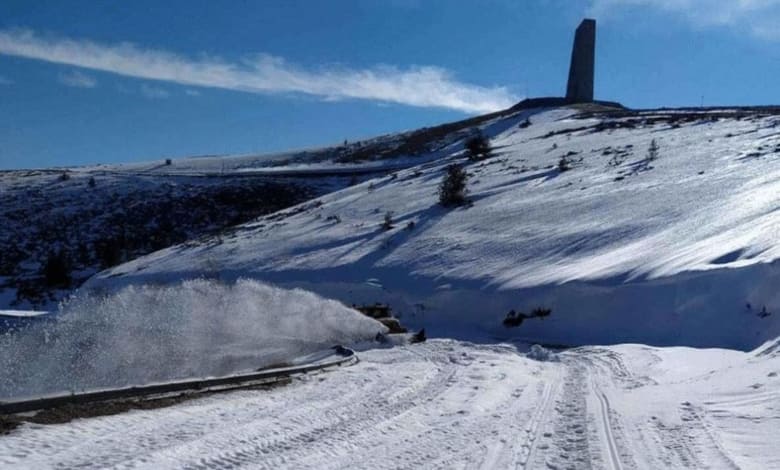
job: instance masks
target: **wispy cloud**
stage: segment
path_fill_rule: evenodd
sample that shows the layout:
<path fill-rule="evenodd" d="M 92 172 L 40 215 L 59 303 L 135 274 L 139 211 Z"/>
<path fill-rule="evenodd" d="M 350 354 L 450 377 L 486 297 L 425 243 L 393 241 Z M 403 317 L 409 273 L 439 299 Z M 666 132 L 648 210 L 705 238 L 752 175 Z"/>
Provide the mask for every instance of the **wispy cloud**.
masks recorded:
<path fill-rule="evenodd" d="M 93 88 L 97 86 L 97 80 L 90 76 L 79 71 L 75 70 L 59 75 L 59 82 L 67 86 L 79 88 Z"/>
<path fill-rule="evenodd" d="M 10 85 L 14 83 L 12 80 L 6 77 L 2 76 L 0 76 L 0 85 Z"/>
<path fill-rule="evenodd" d="M 635 7 L 648 7 L 680 17 L 697 27 L 729 27 L 761 39 L 772 40 L 780 40 L 780 0 L 591 0 L 591 14 L 601 17 L 608 16 L 615 13 L 628 14 L 634 13 L 640 14 Z"/>
<path fill-rule="evenodd" d="M 141 84 L 140 91 L 143 96 L 150 99 L 164 99 L 169 97 L 170 93 L 165 89 L 145 84 Z"/>
<path fill-rule="evenodd" d="M 211 87 L 256 93 L 300 93 L 329 98 L 347 98 L 383 101 L 423 107 L 438 107 L 470 112 L 489 112 L 510 106 L 519 99 L 503 87 L 485 87 L 458 82 L 445 70 L 437 67 L 421 66 L 402 69 L 392 66 L 380 66 L 370 69 L 357 70 L 341 67 L 307 69 L 291 64 L 280 58 L 261 54 L 234 63 L 212 57 L 193 58 L 158 49 L 147 49 L 128 43 L 104 44 L 83 40 L 43 37 L 29 30 L 0 30 L 0 53 L 114 73 L 127 76 L 171 82 L 191 86 Z"/>
<path fill-rule="evenodd" d="M 189 88 L 184 90 L 184 93 L 189 96 L 199 96 L 201 95 L 200 91 L 193 89 L 192 89 Z"/>

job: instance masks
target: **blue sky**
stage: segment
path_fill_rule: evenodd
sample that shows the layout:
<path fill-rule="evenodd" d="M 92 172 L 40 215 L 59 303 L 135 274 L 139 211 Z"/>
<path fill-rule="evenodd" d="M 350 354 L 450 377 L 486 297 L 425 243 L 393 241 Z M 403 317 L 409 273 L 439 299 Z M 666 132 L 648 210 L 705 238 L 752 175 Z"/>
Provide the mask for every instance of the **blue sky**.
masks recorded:
<path fill-rule="evenodd" d="M 638 107 L 742 104 L 780 104 L 780 0 L 443 0 L 225 1 L 185 0 L 116 2 L 1 0 L 0 5 L 0 168 L 23 168 L 146 160 L 191 155 L 266 152 L 328 144 L 449 121 L 506 107 L 526 96 L 562 95 L 564 91 L 573 30 L 585 15 L 598 19 L 596 97 Z"/>

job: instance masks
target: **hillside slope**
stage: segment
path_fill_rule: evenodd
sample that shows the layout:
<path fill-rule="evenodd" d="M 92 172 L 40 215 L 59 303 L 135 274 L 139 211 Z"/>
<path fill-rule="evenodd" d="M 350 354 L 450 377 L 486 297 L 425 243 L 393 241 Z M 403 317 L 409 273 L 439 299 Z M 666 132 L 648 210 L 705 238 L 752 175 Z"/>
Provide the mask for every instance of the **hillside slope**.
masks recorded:
<path fill-rule="evenodd" d="M 85 167 L 0 171 L 0 308 L 52 308 L 97 271 L 169 246 L 205 236 L 218 236 L 223 229 L 395 170 L 405 168 L 449 154 L 475 125 L 513 112 L 528 103 L 521 103 L 512 109 L 442 125 L 331 146 L 264 155 L 215 155 Z M 53 259 L 55 267 L 53 276 L 47 266 Z"/>
<path fill-rule="evenodd" d="M 638 342 L 660 345 L 714 346 L 750 349 L 780 334 L 780 296 L 776 288 L 780 279 L 777 196 L 780 191 L 780 117 L 771 109 L 666 110 L 633 112 L 594 108 L 518 109 L 475 123 L 491 140 L 495 155 L 479 162 L 468 162 L 462 149 L 462 130 L 421 164 L 359 184 L 240 226 L 218 238 L 172 247 L 101 273 L 87 283 L 88 288 L 113 289 L 126 284 L 172 281 L 206 274 L 228 280 L 249 276 L 284 285 L 300 286 L 347 303 L 390 302 L 409 325 L 430 327 L 434 333 L 469 336 L 473 331 L 566 344 Z M 439 207 L 436 191 L 446 165 L 464 163 L 469 174 L 470 206 L 454 209 Z M 550 317 L 528 319 L 517 329 L 505 329 L 500 322 L 511 308 L 526 312 L 537 306 L 553 309 Z M 658 159 L 650 161 L 646 156 L 652 139 L 659 145 Z M 380 226 L 386 213 L 392 213 L 393 228 L 386 230 Z M 564 156 L 570 169 L 562 172 L 557 165 Z"/>

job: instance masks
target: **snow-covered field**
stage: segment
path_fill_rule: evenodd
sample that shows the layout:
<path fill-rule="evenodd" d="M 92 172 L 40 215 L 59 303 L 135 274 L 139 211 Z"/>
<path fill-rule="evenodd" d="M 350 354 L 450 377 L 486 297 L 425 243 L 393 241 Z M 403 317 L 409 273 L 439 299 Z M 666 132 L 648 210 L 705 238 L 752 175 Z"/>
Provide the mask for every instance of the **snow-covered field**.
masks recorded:
<path fill-rule="evenodd" d="M 138 411 L 47 426 L 28 425 L 0 439 L 0 466 L 7 468 L 313 468 L 388 468 L 497 469 L 502 468 L 713 469 L 767 469 L 780 467 L 780 454 L 774 438 L 780 420 L 780 357 L 777 343 L 751 353 L 724 350 L 661 349 L 645 346 L 585 347 L 549 355 L 544 362 L 525 356 L 523 347 L 509 344 L 478 344 L 436 339 L 426 344 L 362 351 L 359 365 L 296 379 L 291 385 L 267 391 L 240 391 L 192 400 L 165 409 Z"/>

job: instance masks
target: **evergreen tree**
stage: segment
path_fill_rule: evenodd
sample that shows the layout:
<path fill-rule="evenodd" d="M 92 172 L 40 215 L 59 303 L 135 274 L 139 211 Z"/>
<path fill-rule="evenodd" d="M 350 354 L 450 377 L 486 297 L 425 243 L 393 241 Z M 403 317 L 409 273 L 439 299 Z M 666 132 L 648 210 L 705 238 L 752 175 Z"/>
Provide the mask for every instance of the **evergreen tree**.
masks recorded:
<path fill-rule="evenodd" d="M 655 139 L 652 139 L 649 147 L 646 159 L 649 161 L 653 161 L 657 159 L 658 157 L 659 151 L 659 147 Z"/>
<path fill-rule="evenodd" d="M 43 266 L 43 275 L 45 283 L 48 287 L 68 287 L 71 281 L 70 272 L 70 268 L 67 255 L 64 251 L 59 250 L 50 252 Z"/>
<path fill-rule="evenodd" d="M 466 141 L 465 146 L 469 154 L 469 159 L 474 160 L 478 160 L 486 158 L 490 156 L 492 150 L 488 139 L 480 133 Z"/>
<path fill-rule="evenodd" d="M 457 164 L 451 164 L 446 168 L 445 173 L 439 187 L 439 201 L 442 206 L 449 207 L 463 205 L 466 201 L 466 189 L 467 175 L 463 167 Z"/>

